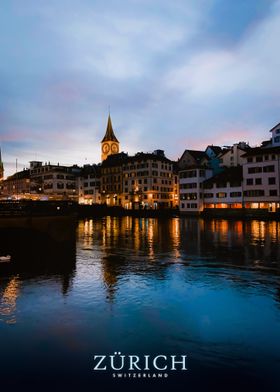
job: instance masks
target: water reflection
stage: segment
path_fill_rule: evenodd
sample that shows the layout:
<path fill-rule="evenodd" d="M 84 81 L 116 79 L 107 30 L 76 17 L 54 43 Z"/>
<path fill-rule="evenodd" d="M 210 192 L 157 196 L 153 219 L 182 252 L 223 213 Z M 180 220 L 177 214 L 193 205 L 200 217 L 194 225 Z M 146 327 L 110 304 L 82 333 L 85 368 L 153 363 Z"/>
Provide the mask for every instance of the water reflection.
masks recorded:
<path fill-rule="evenodd" d="M 16 302 L 19 295 L 20 283 L 19 278 L 18 276 L 14 276 L 9 279 L 5 288 L 0 298 L 0 320 L 3 319 L 9 324 L 13 324 L 16 322 L 16 318 L 15 314 L 16 310 Z"/>
<path fill-rule="evenodd" d="M 259 274 L 253 278 L 257 281 L 262 281 L 264 273 L 271 273 L 274 277 L 279 273 L 280 255 L 280 248 L 278 240 L 278 235 L 280 228 L 279 222 L 210 220 L 177 218 L 164 220 L 145 218 L 136 219 L 131 217 L 118 218 L 108 217 L 101 220 L 84 220 L 79 222 L 78 231 L 78 262 L 82 263 L 83 267 L 92 270 L 92 265 L 88 263 L 88 253 L 82 257 L 83 250 L 94 250 L 96 264 L 107 292 L 107 298 L 113 301 L 114 295 L 118 288 L 118 281 L 132 274 L 151 275 L 158 279 L 165 279 L 169 267 L 174 264 L 188 266 L 192 268 L 208 268 L 208 273 L 245 284 L 248 280 L 244 279 L 244 272 L 238 273 L 238 269 L 251 271 L 256 270 Z"/>
<path fill-rule="evenodd" d="M 45 280 L 56 280 L 63 296 L 68 294 L 72 284 L 76 266 L 76 242 L 75 231 L 76 223 L 71 226 L 67 225 L 67 235 L 60 233 L 55 239 L 53 229 L 56 228 L 52 219 L 50 227 L 50 231 L 28 230 L 15 226 L 4 230 L 1 227 L 0 246 L 0 254 L 5 256 L 7 254 L 11 255 L 10 262 L 0 262 L 0 320 L 9 324 L 16 323 L 17 306 L 16 305 L 18 300 L 21 296 L 21 292 L 26 285 Z M 58 220 L 59 227 L 63 229 L 64 225 Z"/>
<path fill-rule="evenodd" d="M 210 220 L 190 218 L 158 219 L 125 217 L 121 218 L 108 217 L 101 219 L 86 219 L 78 221 L 75 233 L 64 241 L 57 242 L 47 235 L 27 234 L 25 238 L 0 242 L 0 248 L 10 252 L 13 261 L 9 264 L 0 263 L 0 339 L 1 351 L 10 353 L 12 366 L 16 366 L 17 350 L 11 330 L 17 331 L 25 344 L 25 354 L 38 353 L 38 347 L 47 350 L 48 358 L 52 358 L 53 368 L 60 372 L 66 361 L 74 357 L 71 369 L 76 378 L 91 377 L 89 359 L 96 352 L 111 352 L 116 343 L 122 352 L 131 353 L 175 353 L 187 352 L 190 356 L 192 375 L 196 372 L 198 376 L 193 385 L 211 373 L 217 381 L 221 373 L 230 374 L 229 379 L 241 377 L 241 373 L 232 373 L 242 368 L 244 379 L 260 373 L 265 380 L 275 380 L 279 373 L 276 368 L 279 363 L 280 341 L 280 308 L 279 267 L 280 263 L 279 222 Z M 47 369 L 49 364 L 46 359 L 41 358 L 40 366 Z M 37 366 L 32 362 L 32 371 L 37 373 L 40 361 Z M 16 372 L 23 371 L 19 362 Z M 7 361 L 5 372 L 11 367 Z M 7 323 L 13 323 L 12 329 Z"/>

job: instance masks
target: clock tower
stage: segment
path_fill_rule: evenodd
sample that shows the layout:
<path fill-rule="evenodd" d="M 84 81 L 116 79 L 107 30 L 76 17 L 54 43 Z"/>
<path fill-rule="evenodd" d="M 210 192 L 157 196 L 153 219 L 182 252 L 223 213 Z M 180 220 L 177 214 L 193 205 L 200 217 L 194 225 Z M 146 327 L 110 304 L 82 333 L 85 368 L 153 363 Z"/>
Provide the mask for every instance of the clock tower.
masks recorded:
<path fill-rule="evenodd" d="M 106 132 L 104 137 L 101 142 L 101 161 L 103 162 L 110 155 L 119 153 L 119 142 L 114 133 L 111 120 L 110 114 L 109 113 L 108 119 Z"/>

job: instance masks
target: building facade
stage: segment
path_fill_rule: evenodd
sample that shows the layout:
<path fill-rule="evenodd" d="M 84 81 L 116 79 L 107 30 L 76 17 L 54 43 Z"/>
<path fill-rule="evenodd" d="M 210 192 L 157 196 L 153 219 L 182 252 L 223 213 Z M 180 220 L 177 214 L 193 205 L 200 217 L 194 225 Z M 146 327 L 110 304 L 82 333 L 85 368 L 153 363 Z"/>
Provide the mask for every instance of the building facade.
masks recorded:
<path fill-rule="evenodd" d="M 244 153 L 251 147 L 245 142 L 239 142 L 230 147 L 227 148 L 222 151 L 219 156 L 220 160 L 220 166 L 223 167 L 229 167 L 242 166 L 246 161 L 244 157 L 243 158 Z"/>
<path fill-rule="evenodd" d="M 206 166 L 194 166 L 188 168 L 184 170 L 179 170 L 179 178 L 180 200 L 180 211 L 183 213 L 198 213 L 203 211 L 204 207 L 204 194 L 203 185 L 204 181 L 212 177 L 213 173 L 212 169 Z"/>
<path fill-rule="evenodd" d="M 25 170 L 18 172 L 11 176 L 7 177 L 7 179 L 1 181 L 0 190 L 0 195 L 1 199 L 10 200 L 31 199 L 30 188 L 30 169 L 25 169 Z"/>
<path fill-rule="evenodd" d="M 124 196 L 123 206 L 127 209 L 137 209 L 142 208 L 147 209 L 170 208 L 176 207 L 178 204 L 178 177 L 175 171 L 173 162 L 164 156 L 164 151 L 160 150 L 157 150 L 152 153 L 139 153 L 132 157 L 129 157 L 123 167 L 123 198 Z"/>
<path fill-rule="evenodd" d="M 37 198 L 47 200 L 71 200 L 78 201 L 77 182 L 77 177 L 79 176 L 81 169 L 75 165 L 70 167 L 66 166 L 56 165 L 48 163 L 43 164 L 41 161 L 32 161 L 30 164 L 30 192 L 33 199 Z"/>
<path fill-rule="evenodd" d="M 100 165 L 84 165 L 81 170 L 80 174 L 77 178 L 77 190 L 79 197 L 79 204 L 86 204 L 90 205 L 95 204 L 101 204 L 100 183 L 101 169 Z"/>
<path fill-rule="evenodd" d="M 111 155 L 101 164 L 101 202 L 111 206 L 120 206 L 129 209 L 147 209 L 172 208 L 178 206 L 178 177 L 175 171 L 174 163 L 165 156 L 163 150 L 157 150 L 153 153 L 138 153 L 134 156 L 128 156 L 128 154 L 122 153 Z"/>
<path fill-rule="evenodd" d="M 266 209 L 271 212 L 275 212 L 279 208 L 280 194 L 280 147 L 262 147 L 250 149 L 243 157 L 246 161 L 243 166 L 243 173 L 244 183 L 243 187 L 244 191 L 244 198 L 245 208 L 256 209 Z"/>
<path fill-rule="evenodd" d="M 210 178 L 203 183 L 203 191 L 204 203 L 203 210 L 212 209 L 214 208 L 219 209 L 223 208 L 238 209 L 243 208 L 243 185 L 242 167 L 240 166 L 225 169 L 224 171 Z"/>

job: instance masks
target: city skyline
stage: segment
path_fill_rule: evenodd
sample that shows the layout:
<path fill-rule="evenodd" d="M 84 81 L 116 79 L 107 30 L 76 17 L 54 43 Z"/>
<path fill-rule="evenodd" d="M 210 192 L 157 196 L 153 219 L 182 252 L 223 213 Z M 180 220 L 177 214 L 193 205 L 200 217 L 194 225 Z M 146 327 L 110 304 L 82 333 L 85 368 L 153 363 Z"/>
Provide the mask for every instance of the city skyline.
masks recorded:
<path fill-rule="evenodd" d="M 100 162 L 100 143 L 105 131 L 109 104 L 115 133 L 121 142 L 121 150 L 132 153 L 162 148 L 171 159 L 177 160 L 186 148 L 203 149 L 209 144 L 225 145 L 248 140 L 253 147 L 268 137 L 266 132 L 279 122 L 278 72 L 280 56 L 276 50 L 280 23 L 280 1 L 239 1 L 225 5 L 219 0 L 189 1 L 187 5 L 182 1 L 154 1 L 152 7 L 148 1 L 124 1 L 117 8 L 114 2 L 86 1 L 39 2 L 30 0 L 24 4 L 17 0 L 4 3 L 0 18 L 2 58 L 0 78 L 0 139 L 6 175 L 13 174 L 17 158 L 19 170 L 31 160 L 39 160 L 81 165 Z"/>

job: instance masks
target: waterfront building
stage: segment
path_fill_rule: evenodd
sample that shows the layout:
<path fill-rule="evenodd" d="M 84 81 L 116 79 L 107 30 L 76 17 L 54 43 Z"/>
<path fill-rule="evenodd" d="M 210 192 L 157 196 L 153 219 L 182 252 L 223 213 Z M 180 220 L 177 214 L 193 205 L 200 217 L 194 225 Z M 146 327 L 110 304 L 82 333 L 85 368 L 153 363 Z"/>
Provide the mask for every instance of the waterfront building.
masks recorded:
<path fill-rule="evenodd" d="M 101 165 L 101 201 L 111 206 L 121 206 L 127 209 L 154 208 L 152 209 L 174 207 L 178 206 L 178 177 L 175 171 L 174 162 L 166 158 L 162 150 L 157 150 L 152 153 L 146 153 L 140 152 L 133 156 L 123 153 L 115 154 L 108 157 Z"/>
<path fill-rule="evenodd" d="M 101 164 L 101 177 L 100 181 L 101 185 L 101 203 L 105 203 L 109 206 L 123 206 L 123 183 L 122 179 L 123 173 L 123 167 L 127 161 L 128 154 L 121 152 L 122 153 L 113 154 L 109 155 Z"/>
<path fill-rule="evenodd" d="M 178 162 L 179 174 L 179 195 L 180 199 L 179 208 L 182 213 L 200 213 L 203 209 L 203 190 L 202 183 L 207 179 L 213 176 L 213 169 L 209 165 L 210 158 L 204 151 L 190 150 L 186 149 L 182 155 Z"/>
<path fill-rule="evenodd" d="M 30 169 L 25 169 L 22 171 L 20 171 L 8 177 L 5 180 L 1 181 L 0 191 L 1 193 L 1 199 L 11 199 L 15 200 L 24 199 L 28 199 L 31 197 L 30 192 Z"/>
<path fill-rule="evenodd" d="M 184 170 L 179 170 L 179 178 L 180 200 L 180 211 L 183 213 L 198 213 L 203 211 L 204 205 L 203 186 L 203 182 L 213 176 L 213 170 L 205 165 L 205 166 L 199 165 L 195 165 L 197 166 L 190 167 Z"/>
<path fill-rule="evenodd" d="M 33 199 L 52 200 L 78 200 L 77 183 L 77 178 L 81 170 L 77 165 L 69 166 L 63 166 L 59 164 L 42 163 L 41 161 L 30 161 L 30 192 Z"/>
<path fill-rule="evenodd" d="M 246 161 L 244 157 L 243 158 L 244 153 L 250 149 L 250 147 L 248 143 L 244 142 L 239 142 L 230 147 L 225 148 L 219 155 L 220 162 L 220 166 L 225 167 L 231 167 L 240 165 L 242 166 L 245 162 Z"/>
<path fill-rule="evenodd" d="M 227 168 L 222 172 L 204 181 L 203 186 L 203 195 L 204 201 L 203 210 L 218 208 L 216 209 L 222 208 L 239 209 L 243 207 L 243 198 L 242 179 L 243 179 L 241 166 Z"/>
<path fill-rule="evenodd" d="M 275 146 L 273 147 L 259 147 L 248 150 L 243 156 L 245 160 L 243 167 L 243 174 L 244 182 L 243 186 L 244 192 L 244 198 L 245 208 L 256 209 L 266 209 L 267 211 L 274 212 L 279 208 L 280 196 L 280 146 Z M 275 128 L 273 132 L 277 132 Z"/>
<path fill-rule="evenodd" d="M 123 168 L 123 194 L 124 200 L 123 204 L 126 209 L 153 208 L 153 209 L 162 208 L 172 208 L 178 206 L 178 177 L 175 171 L 174 163 L 172 161 L 165 157 L 163 150 L 156 150 L 152 153 L 146 153 L 140 152 L 133 156 L 128 158 Z"/>
<path fill-rule="evenodd" d="M 107 124 L 106 132 L 101 142 L 101 160 L 102 162 L 108 158 L 108 156 L 115 154 L 118 154 L 120 150 L 120 144 L 114 133 L 111 118 L 109 113 Z"/>
<path fill-rule="evenodd" d="M 204 166 L 208 163 L 209 159 L 208 155 L 203 151 L 186 149 L 182 155 L 178 162 L 178 166 L 179 170 L 181 170 L 190 167 L 200 166 Z"/>
<path fill-rule="evenodd" d="M 100 165 L 92 165 L 84 165 L 81 169 L 81 171 L 77 179 L 77 189 L 79 196 L 79 204 L 101 204 L 100 183 L 101 169 Z"/>

